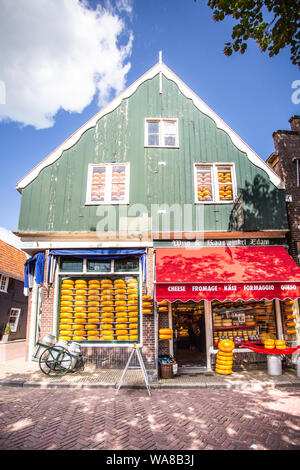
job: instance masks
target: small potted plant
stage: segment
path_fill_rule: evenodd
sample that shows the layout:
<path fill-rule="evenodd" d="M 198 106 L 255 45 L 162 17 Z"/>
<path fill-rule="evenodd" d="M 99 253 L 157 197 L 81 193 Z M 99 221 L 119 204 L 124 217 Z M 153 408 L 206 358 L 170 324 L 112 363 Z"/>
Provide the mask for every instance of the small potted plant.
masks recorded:
<path fill-rule="evenodd" d="M 11 328 L 9 323 L 7 323 L 5 328 L 4 333 L 2 337 L 2 342 L 8 342 L 8 338 L 11 332 Z"/>

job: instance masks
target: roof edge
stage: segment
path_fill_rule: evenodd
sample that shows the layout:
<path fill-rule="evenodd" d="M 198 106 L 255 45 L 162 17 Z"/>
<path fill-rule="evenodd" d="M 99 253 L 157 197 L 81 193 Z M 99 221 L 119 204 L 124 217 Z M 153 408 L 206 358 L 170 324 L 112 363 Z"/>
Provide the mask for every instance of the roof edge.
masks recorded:
<path fill-rule="evenodd" d="M 227 133 L 236 147 L 241 151 L 246 154 L 249 160 L 256 166 L 264 170 L 268 175 L 272 183 L 279 189 L 284 189 L 285 185 L 281 179 L 270 166 L 249 147 L 215 112 L 197 95 L 170 69 L 162 62 L 158 62 L 138 79 L 97 113 L 44 159 L 16 184 L 16 189 L 20 192 L 38 176 L 41 170 L 55 162 L 61 156 L 64 151 L 69 149 L 77 143 L 85 131 L 96 126 L 98 120 L 111 112 L 121 104 L 122 100 L 130 97 L 143 82 L 152 78 L 161 72 L 166 78 L 175 82 L 184 96 L 192 100 L 195 106 L 202 112 L 213 120 L 218 128 L 221 129 Z"/>

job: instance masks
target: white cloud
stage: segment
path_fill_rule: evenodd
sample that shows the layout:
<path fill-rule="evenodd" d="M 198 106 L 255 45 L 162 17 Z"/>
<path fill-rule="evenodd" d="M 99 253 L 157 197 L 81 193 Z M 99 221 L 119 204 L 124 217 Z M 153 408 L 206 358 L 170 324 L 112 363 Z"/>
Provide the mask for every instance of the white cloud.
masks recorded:
<path fill-rule="evenodd" d="M 131 0 L 119 0 L 115 12 L 108 2 L 108 9 L 98 6 L 96 10 L 90 8 L 85 1 L 71 0 L 0 0 L 0 80 L 4 82 L 6 90 L 6 104 L 0 106 L 0 120 L 8 119 L 27 125 L 32 125 L 38 129 L 50 127 L 54 124 L 54 117 L 59 109 L 80 113 L 92 100 L 96 93 L 100 107 L 107 101 L 112 91 L 118 94 L 125 88 L 126 75 L 130 68 L 129 57 L 131 53 L 133 37 L 131 32 L 127 30 L 125 22 L 117 15 L 116 10 L 131 14 Z M 121 35 L 126 37 L 125 44 L 119 45 L 119 39 Z"/>

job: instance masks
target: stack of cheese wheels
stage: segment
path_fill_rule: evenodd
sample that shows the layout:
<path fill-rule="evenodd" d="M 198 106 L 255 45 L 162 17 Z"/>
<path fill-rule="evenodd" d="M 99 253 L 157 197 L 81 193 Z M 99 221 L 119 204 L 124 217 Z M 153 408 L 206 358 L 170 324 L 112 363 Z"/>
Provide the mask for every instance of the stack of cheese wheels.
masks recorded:
<path fill-rule="evenodd" d="M 296 324 L 296 316 L 294 310 L 294 301 L 292 300 L 285 300 L 283 304 L 283 309 L 285 320 L 285 331 L 287 335 L 295 335 L 296 333 L 296 328 L 295 330 Z M 292 338 L 289 339 L 293 339 L 293 336 Z"/>
<path fill-rule="evenodd" d="M 101 289 L 101 305 L 100 328 L 100 337 L 102 341 L 111 341 L 115 340 L 115 332 L 114 323 L 115 321 L 114 316 L 114 312 L 115 290 L 113 282 L 111 279 L 101 279 L 100 283 Z"/>
<path fill-rule="evenodd" d="M 285 340 L 275 340 L 275 348 L 278 349 L 286 349 L 286 344 Z"/>
<path fill-rule="evenodd" d="M 99 334 L 100 312 L 100 280 L 88 279 L 87 300 L 87 312 L 86 335 L 86 341 L 99 341 L 100 337 Z"/>
<path fill-rule="evenodd" d="M 159 339 L 165 339 L 169 340 L 173 338 L 173 329 L 167 328 L 163 328 L 159 329 Z"/>
<path fill-rule="evenodd" d="M 165 300 L 158 303 L 158 312 L 161 312 L 168 311 L 168 302 L 169 301 Z"/>
<path fill-rule="evenodd" d="M 126 291 L 127 298 L 128 320 L 128 333 L 127 333 L 129 341 L 138 341 L 138 286 L 137 279 L 132 278 L 132 279 L 127 280 Z"/>
<path fill-rule="evenodd" d="M 115 304 L 115 339 L 118 341 L 128 341 L 129 322 L 127 300 L 127 287 L 125 279 L 114 279 Z"/>
<path fill-rule="evenodd" d="M 232 373 L 233 353 L 234 346 L 234 342 L 228 339 L 222 339 L 218 344 L 218 346 L 219 350 L 217 354 L 216 367 L 216 373 L 224 375 L 228 375 Z"/>
<path fill-rule="evenodd" d="M 153 312 L 153 299 L 148 295 L 143 295 L 142 298 L 142 310 L 143 314 L 152 314 Z"/>
<path fill-rule="evenodd" d="M 74 318 L 74 280 L 67 279 L 62 281 L 61 288 L 60 306 L 59 321 L 59 339 L 62 339 L 69 342 L 72 338 L 74 330 L 73 326 Z"/>
<path fill-rule="evenodd" d="M 72 339 L 75 341 L 85 341 L 87 338 L 87 331 L 86 329 L 88 309 L 87 304 L 87 298 L 88 284 L 85 279 L 76 279 L 74 283 L 74 314 L 73 335 Z"/>
<path fill-rule="evenodd" d="M 274 349 L 275 347 L 275 343 L 274 339 L 270 338 L 269 339 L 265 339 L 264 344 L 265 349 Z"/>

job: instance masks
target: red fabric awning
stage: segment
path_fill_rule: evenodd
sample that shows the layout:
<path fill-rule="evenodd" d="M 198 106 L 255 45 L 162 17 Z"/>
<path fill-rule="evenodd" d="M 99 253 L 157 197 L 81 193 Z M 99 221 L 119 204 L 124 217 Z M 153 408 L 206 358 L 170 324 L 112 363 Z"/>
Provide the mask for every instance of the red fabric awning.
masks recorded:
<path fill-rule="evenodd" d="M 192 248 L 156 248 L 156 301 L 167 300 L 171 302 L 178 300 L 185 302 L 191 300 L 196 301 L 205 300 L 234 301 L 239 299 L 244 300 L 278 299 L 282 300 L 286 298 L 293 299 L 300 297 L 300 269 L 284 248 L 279 246 L 271 247 L 214 247 Z"/>

